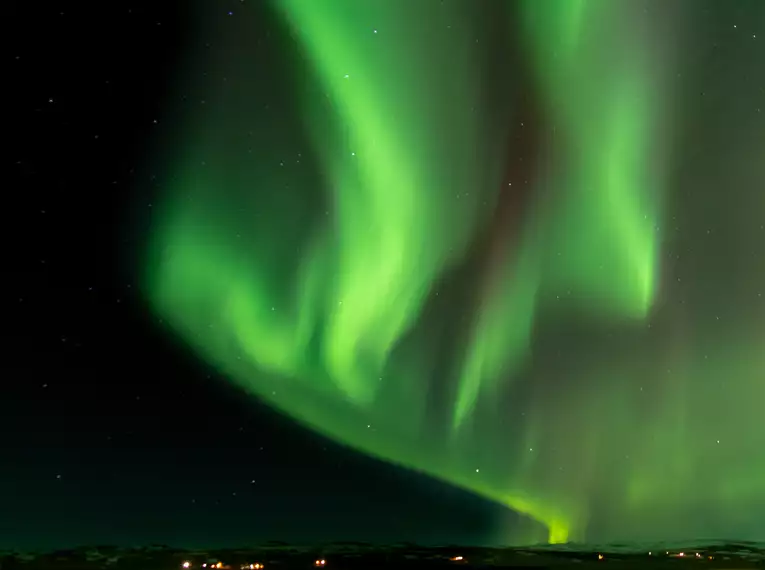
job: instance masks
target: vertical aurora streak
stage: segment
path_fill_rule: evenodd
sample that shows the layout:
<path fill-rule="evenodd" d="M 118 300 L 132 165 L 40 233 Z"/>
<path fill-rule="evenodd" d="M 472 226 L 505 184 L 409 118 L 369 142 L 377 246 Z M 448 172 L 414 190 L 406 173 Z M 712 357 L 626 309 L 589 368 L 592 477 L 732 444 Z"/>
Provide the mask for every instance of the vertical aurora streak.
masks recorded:
<path fill-rule="evenodd" d="M 243 124 L 266 125 L 271 115 L 253 104 L 250 86 L 220 94 L 215 113 L 189 131 L 147 258 L 146 290 L 154 308 L 204 358 L 216 364 L 233 382 L 314 430 L 368 454 L 446 481 L 528 515 L 528 525 L 502 536 L 504 542 L 670 538 L 748 532 L 765 509 L 765 431 L 760 410 L 765 400 L 762 301 L 756 304 L 756 285 L 765 279 L 765 263 L 743 265 L 718 289 L 697 285 L 725 263 L 692 249 L 679 262 L 680 238 L 667 237 L 663 226 L 705 218 L 688 212 L 676 190 L 693 184 L 677 174 L 683 163 L 673 145 L 685 124 L 671 115 L 680 33 L 657 41 L 656 13 L 634 3 L 605 0 L 528 0 L 502 6 L 503 29 L 529 61 L 530 74 L 512 88 L 537 91 L 540 123 L 522 127 L 541 133 L 528 180 L 514 181 L 530 197 L 513 211 L 511 227 L 488 241 L 489 256 L 478 245 L 512 184 L 505 133 L 524 119 L 521 101 L 506 88 L 507 104 L 500 115 L 486 105 L 487 50 L 478 39 L 486 23 L 468 3 L 391 0 L 280 0 L 273 5 L 299 46 L 308 76 L 299 97 L 300 142 L 255 140 L 257 154 L 241 153 Z M 765 169 L 755 163 L 724 198 L 707 189 L 707 203 L 722 201 L 753 216 L 748 226 L 733 218 L 719 223 L 735 248 L 765 238 L 752 211 L 763 214 L 765 204 L 752 189 L 765 187 Z M 738 133 L 752 157 L 765 156 L 765 146 L 751 125 Z M 234 77 L 248 75 L 248 51 L 239 47 L 226 63 Z M 724 292 L 729 285 L 750 296 L 755 310 L 738 310 Z M 737 152 L 710 142 L 704 153 L 726 164 Z M 310 162 L 316 166 L 296 174 L 284 166 Z M 508 62 L 502 73 L 512 76 L 517 71 Z M 490 261 L 470 264 L 476 255 Z"/>

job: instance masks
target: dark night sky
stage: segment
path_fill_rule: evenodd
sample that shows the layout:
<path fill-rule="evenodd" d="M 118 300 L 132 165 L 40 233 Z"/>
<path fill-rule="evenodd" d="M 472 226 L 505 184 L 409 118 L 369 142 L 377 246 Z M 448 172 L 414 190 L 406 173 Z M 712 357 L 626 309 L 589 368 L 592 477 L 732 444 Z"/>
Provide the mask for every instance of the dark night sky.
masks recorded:
<path fill-rule="evenodd" d="M 135 274 L 121 256 L 141 236 L 125 237 L 125 212 L 152 200 L 136 194 L 136 188 L 152 188 L 156 182 L 143 164 L 164 110 L 171 77 L 185 46 L 198 47 L 205 39 L 184 37 L 186 4 L 142 2 L 15 4 L 9 21 L 16 34 L 9 71 L 12 170 L 6 228 L 10 230 L 5 265 L 6 363 L 0 398 L 0 445 L 4 451 L 0 476 L 0 548 L 42 548 L 93 543 L 243 544 L 259 540 L 408 539 L 443 541 L 484 537 L 494 516 L 507 516 L 499 509 L 443 485 L 366 458 L 313 435 L 233 390 L 172 340 L 147 310 L 137 291 Z M 253 19 L 253 35 L 269 34 L 268 13 Z"/>
<path fill-rule="evenodd" d="M 0 400 L 0 548 L 43 549 L 89 544 L 245 545 L 268 540 L 307 542 L 338 540 L 445 542 L 492 542 L 518 518 L 510 510 L 419 474 L 375 460 L 316 435 L 243 393 L 187 348 L 148 307 L 138 272 L 161 199 L 172 190 L 171 172 L 185 166 L 179 148 L 188 143 L 177 125 L 191 125 L 223 137 L 210 154 L 223 165 L 247 164 L 237 131 L 239 116 L 201 94 L 218 84 L 221 95 L 247 107 L 250 97 L 274 112 L 253 111 L 248 121 L 262 120 L 261 146 L 292 151 L 304 145 L 301 120 L 288 86 L 304 86 L 291 39 L 265 0 L 215 0 L 205 27 L 193 20 L 189 2 L 110 1 L 15 2 L 7 13 L 12 42 L 5 73 L 11 177 L 5 188 L 5 348 Z M 715 366 L 735 373 L 740 387 L 720 408 L 740 397 L 746 406 L 763 391 L 752 381 L 762 360 L 755 346 L 762 330 L 762 202 L 749 188 L 760 184 L 765 76 L 757 73 L 765 27 L 762 5 L 750 0 L 716 4 L 699 0 L 706 7 L 688 19 L 687 52 L 673 88 L 655 97 L 676 103 L 671 138 L 681 150 L 672 158 L 675 189 L 667 193 L 667 249 L 655 264 L 668 266 L 657 284 L 660 319 L 647 322 L 643 345 L 610 329 L 598 337 L 585 317 L 561 325 L 541 310 L 537 376 L 554 378 L 529 388 L 517 421 L 535 428 L 543 446 L 550 409 L 573 421 L 556 424 L 565 451 L 528 464 L 551 478 L 561 469 L 588 472 L 579 445 L 587 450 L 590 403 L 604 402 L 603 422 L 645 418 L 644 432 L 664 434 L 676 426 L 675 440 L 715 464 L 716 453 L 739 454 L 735 445 L 716 447 L 702 424 L 698 442 L 656 402 L 694 393 L 689 378 L 670 376 L 670 368 L 702 363 L 721 346 Z M 502 276 L 495 263 L 505 252 L 486 245 L 522 239 L 514 224 L 530 212 L 532 191 L 503 184 L 495 219 L 473 246 L 480 253 L 454 273 L 468 284 L 484 269 L 487 283 Z M 492 49 L 516 45 L 486 11 L 469 24 L 491 30 L 480 47 L 487 78 L 479 90 L 487 125 L 507 118 L 501 94 L 530 81 L 532 70 L 519 67 L 513 79 L 493 79 L 505 60 L 493 58 Z M 543 148 L 545 133 L 524 127 L 545 113 L 532 86 L 521 95 L 516 127 L 491 137 L 513 139 L 506 180 L 533 178 L 533 168 L 522 159 Z M 622 439 L 637 449 L 641 441 L 621 436 L 638 431 L 624 426 L 606 433 L 619 456 L 592 460 L 624 479 L 592 478 L 594 490 L 583 499 L 601 511 L 600 530 L 611 529 L 610 504 L 632 472 Z M 464 465 L 442 469 L 444 478 L 470 488 L 462 471 L 479 473 L 475 456 L 491 464 L 480 475 L 501 479 L 516 466 L 512 455 L 497 457 L 512 438 L 489 429 L 485 438 L 465 439 Z M 448 322 L 464 329 L 458 336 L 436 321 L 436 335 L 424 334 L 431 356 L 461 352 L 471 311 L 482 305 L 477 298 L 474 307 L 440 299 L 422 313 L 449 308 Z M 586 379 L 600 362 L 630 374 L 607 396 Z M 711 424 L 722 433 L 750 433 L 745 443 L 756 450 L 755 421 L 719 414 Z M 645 416 L 630 414 L 644 379 L 630 380 L 653 365 Z M 752 452 L 738 474 L 750 485 L 739 495 L 763 497 L 752 474 Z M 568 401 L 559 378 L 578 373 L 583 388 Z M 711 365 L 696 380 L 713 395 L 718 377 Z M 407 101 L 406 87 L 398 85 L 377 102 Z M 646 445 L 646 464 L 662 466 L 665 452 Z M 236 71 L 234 51 L 247 45 L 246 73 Z M 454 363 L 439 360 L 431 366 L 443 377 Z M 585 206 L 571 216 L 587 230 Z M 555 284 L 539 295 L 569 296 Z M 580 284 L 601 283 L 582 268 Z M 697 390 L 696 402 L 702 407 L 714 399 Z M 735 326 L 720 333 L 720 314 Z M 431 127 L 414 112 L 410 124 Z M 463 202 L 442 211 L 462 214 Z M 253 176 L 245 167 L 230 178 Z M 664 37 L 656 53 L 672 44 Z M 598 143 L 582 152 L 597 155 Z M 718 201 L 720 187 L 731 197 Z M 533 59 L 523 52 L 514 63 Z M 740 370 L 730 364 L 742 355 Z"/>

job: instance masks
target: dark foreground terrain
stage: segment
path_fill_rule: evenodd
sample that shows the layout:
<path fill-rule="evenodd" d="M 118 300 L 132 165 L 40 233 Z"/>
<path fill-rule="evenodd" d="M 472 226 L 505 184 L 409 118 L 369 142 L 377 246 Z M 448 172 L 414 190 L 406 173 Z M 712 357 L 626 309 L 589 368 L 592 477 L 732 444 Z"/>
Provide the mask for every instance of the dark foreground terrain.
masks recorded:
<path fill-rule="evenodd" d="M 358 543 L 336 543 L 318 547 L 306 547 L 273 542 L 249 549 L 216 549 L 192 551 L 160 545 L 132 549 L 109 546 L 96 546 L 44 553 L 0 552 L 0 570 L 132 570 L 219 569 L 240 570 L 253 569 L 284 570 L 317 568 L 355 570 L 382 568 L 412 569 L 469 568 L 555 568 L 664 569 L 710 569 L 765 568 L 765 544 L 742 542 L 711 543 L 692 545 L 654 545 L 650 546 L 618 545 L 596 547 L 580 545 L 548 547 L 511 548 L 461 547 L 457 546 L 427 547 L 405 544 L 383 546 Z"/>

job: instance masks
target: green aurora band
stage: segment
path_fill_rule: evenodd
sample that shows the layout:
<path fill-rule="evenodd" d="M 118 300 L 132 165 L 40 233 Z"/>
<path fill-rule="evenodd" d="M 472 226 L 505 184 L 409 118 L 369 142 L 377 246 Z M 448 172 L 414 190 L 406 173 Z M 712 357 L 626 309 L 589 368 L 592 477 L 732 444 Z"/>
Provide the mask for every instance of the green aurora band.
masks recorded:
<path fill-rule="evenodd" d="M 385 0 L 277 0 L 273 7 L 294 35 L 312 76 L 299 105 L 310 148 L 298 155 L 284 138 L 261 143 L 256 154 L 247 154 L 243 123 L 269 126 L 269 112 L 256 108 L 247 92 L 222 92 L 215 112 L 203 123 L 186 129 L 184 149 L 151 241 L 146 288 L 153 307 L 196 351 L 250 393 L 320 433 L 370 455 L 443 480 L 527 515 L 528 525 L 502 537 L 503 542 L 665 538 L 750 532 L 765 507 L 765 365 L 763 304 L 757 298 L 765 266 L 708 256 L 690 254 L 683 274 L 698 280 L 683 294 L 679 278 L 665 279 L 661 271 L 680 248 L 661 231 L 669 221 L 677 175 L 671 168 L 679 121 L 669 120 L 680 41 L 665 39 L 640 4 L 607 0 L 528 0 L 506 5 L 504 27 L 528 58 L 544 118 L 543 153 L 526 180 L 508 181 L 506 164 L 510 151 L 501 128 L 520 122 L 509 88 L 503 117 L 483 112 L 485 47 L 476 39 L 484 23 L 469 2 Z M 739 160 L 739 179 L 716 178 L 728 194 L 703 196 L 708 220 L 720 200 L 732 214 L 716 224 L 733 248 L 765 241 L 760 225 L 765 207 L 765 167 Z M 508 185 L 516 184 L 533 197 L 514 221 L 513 236 L 493 241 L 490 267 L 468 283 L 472 296 L 447 285 L 466 265 Z M 225 71 L 233 77 L 249 74 L 246 41 L 232 39 Z M 300 161 L 315 161 L 318 176 L 289 174 Z M 765 144 L 750 135 L 748 156 L 765 157 Z M 729 278 L 705 288 L 697 283 L 726 270 Z M 702 155 L 734 151 L 712 142 Z M 736 299 L 748 295 L 753 303 L 747 312 Z M 501 73 L 515 74 L 510 62 Z"/>

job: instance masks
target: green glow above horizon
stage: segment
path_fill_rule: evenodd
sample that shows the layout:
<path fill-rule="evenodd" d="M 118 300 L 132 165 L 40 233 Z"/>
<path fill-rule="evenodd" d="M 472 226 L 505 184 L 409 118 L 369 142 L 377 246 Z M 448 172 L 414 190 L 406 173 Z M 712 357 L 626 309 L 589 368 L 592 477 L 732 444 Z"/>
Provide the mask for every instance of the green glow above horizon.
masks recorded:
<path fill-rule="evenodd" d="M 526 0 L 505 26 L 529 55 L 545 122 L 545 155 L 524 185 L 532 198 L 511 241 L 492 244 L 497 252 L 479 279 L 464 270 L 500 199 L 509 151 L 502 132 L 520 121 L 520 102 L 508 88 L 505 116 L 489 115 L 480 83 L 487 56 L 467 3 L 390 0 L 279 0 L 276 8 L 296 37 L 311 74 L 311 88 L 302 93 L 300 117 L 308 147 L 262 137 L 254 155 L 242 152 L 241 131 L 273 120 L 244 96 L 222 94 L 215 116 L 191 131 L 153 238 L 146 288 L 153 306 L 189 344 L 244 389 L 312 429 L 370 455 L 436 477 L 525 514 L 529 522 L 506 539 L 517 543 L 631 537 L 748 527 L 746 510 L 765 502 L 765 432 L 759 411 L 765 401 L 763 322 L 701 286 L 679 294 L 660 272 L 670 245 L 662 242 L 673 191 L 669 142 L 679 127 L 670 120 L 666 93 L 672 92 L 672 47 L 652 41 L 652 20 L 627 4 L 597 0 Z M 735 211 L 764 212 L 762 200 L 743 184 L 723 198 Z M 702 279 L 717 268 L 717 260 L 690 254 L 689 278 Z M 730 220 L 727 233 L 737 239 L 765 240 L 758 227 Z M 743 268 L 728 283 L 763 282 L 765 262 Z M 232 57 L 235 77 L 250 74 L 246 56 Z M 763 167 L 751 169 L 748 180 L 765 180 Z M 464 285 L 450 288 L 446 284 L 456 271 Z M 707 202 L 723 199 L 709 192 Z"/>

